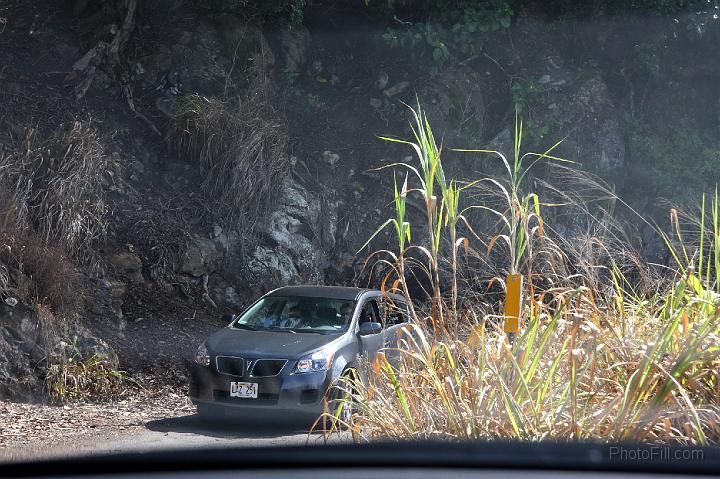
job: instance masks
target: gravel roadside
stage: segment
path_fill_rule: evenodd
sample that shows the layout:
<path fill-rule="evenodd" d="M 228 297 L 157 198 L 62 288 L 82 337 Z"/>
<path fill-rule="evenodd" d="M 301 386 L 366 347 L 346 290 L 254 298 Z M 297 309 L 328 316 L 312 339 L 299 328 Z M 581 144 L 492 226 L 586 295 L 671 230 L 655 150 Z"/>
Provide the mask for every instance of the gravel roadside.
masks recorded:
<path fill-rule="evenodd" d="M 325 444 L 321 434 L 308 434 L 304 427 L 231 422 L 214 424 L 201 421 L 182 387 L 158 386 L 149 378 L 139 383 L 143 386 L 126 392 L 118 399 L 105 403 L 56 406 L 36 404 L 0 402 L 0 462 L 13 462 L 93 454 L 100 454 L 158 449 L 198 447 L 220 447 L 227 445 L 247 447 L 280 445 Z M 332 437 L 331 443 L 350 441 L 349 435 Z"/>

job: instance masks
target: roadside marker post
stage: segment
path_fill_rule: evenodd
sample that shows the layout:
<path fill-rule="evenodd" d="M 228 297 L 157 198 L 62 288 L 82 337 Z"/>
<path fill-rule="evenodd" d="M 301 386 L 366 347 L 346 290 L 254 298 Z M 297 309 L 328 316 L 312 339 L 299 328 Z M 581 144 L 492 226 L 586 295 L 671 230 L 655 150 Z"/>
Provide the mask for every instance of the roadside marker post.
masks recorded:
<path fill-rule="evenodd" d="M 514 336 L 519 330 L 519 326 L 522 307 L 522 298 L 523 278 L 521 274 L 509 274 L 506 278 L 506 296 L 504 310 L 504 331 L 507 333 L 510 343 L 512 343 Z"/>

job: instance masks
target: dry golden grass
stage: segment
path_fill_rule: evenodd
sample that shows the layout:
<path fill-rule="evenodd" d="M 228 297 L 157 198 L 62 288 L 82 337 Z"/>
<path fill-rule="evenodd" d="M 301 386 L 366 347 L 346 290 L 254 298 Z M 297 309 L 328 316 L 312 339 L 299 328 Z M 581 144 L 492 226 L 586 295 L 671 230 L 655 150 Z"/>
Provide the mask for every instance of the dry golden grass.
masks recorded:
<path fill-rule="evenodd" d="M 116 178 L 120 167 L 105 154 L 103 143 L 91 120 L 85 120 L 60 127 L 47 138 L 41 139 L 35 129 L 27 128 L 25 137 L 12 153 L 0 156 L 0 185 L 4 191 L 0 202 L 0 229 L 19 229 L 32 228 L 47 243 L 61 244 L 77 259 L 87 264 L 96 260 L 95 247 L 105 236 L 108 224 L 106 215 L 110 212 L 106 199 L 107 185 Z"/>
<path fill-rule="evenodd" d="M 276 191 L 289 171 L 289 163 L 286 150 L 288 138 L 285 124 L 279 112 L 273 108 L 269 100 L 266 83 L 259 74 L 244 97 L 221 99 L 190 95 L 180 99 L 168 131 L 167 140 L 170 145 L 185 161 L 199 163 L 203 177 L 201 185 L 206 200 L 213 208 L 219 221 L 226 224 L 251 228 L 256 220 L 263 216 L 276 198 Z"/>
<path fill-rule="evenodd" d="M 388 439 L 483 439 L 631 441 L 672 442 L 703 445 L 720 441 L 720 201 L 717 195 L 707 209 L 704 198 L 698 216 L 680 226 L 680 215 L 674 214 L 674 232 L 668 235 L 658 229 L 676 264 L 657 273 L 633 249 L 616 224 L 585 209 L 582 216 L 588 232 L 571 238 L 556 233 L 541 212 L 549 206 L 525 182 L 529 168 L 539 160 L 567 163 L 549 154 L 521 153 L 522 123 L 516 122 L 514 158 L 485 150 L 463 150 L 497 155 L 508 173 L 506 178 L 484 178 L 474 182 L 485 196 L 495 194 L 495 201 L 462 207 L 452 195 L 452 181 L 447 183 L 429 125 L 418 108 L 413 126 L 416 142 L 408 142 L 418 155 L 420 166 L 400 165 L 413 173 L 417 184 L 395 189 L 395 217 L 383 224 L 395 226 L 399 250 L 374 253 L 369 257 L 387 271 L 382 288 L 407 293 L 410 268 L 434 283 L 425 300 L 410 300 L 410 323 L 401 334 L 398 350 L 386 350 L 345 387 L 347 398 L 324 415 L 327 434 L 340 427 L 340 411 L 349 404 L 354 412 L 347 425 L 357 440 Z M 458 251 L 475 256 L 489 274 L 484 283 L 502 285 L 505 273 L 525 274 L 523 326 L 513 339 L 503 332 L 498 305 L 483 301 L 483 291 L 462 291 L 463 281 L 457 285 L 456 266 L 441 272 L 439 257 L 445 253 L 453 264 Z M 405 196 L 417 191 L 426 200 L 432 251 L 411 242 L 405 211 Z M 495 226 L 480 231 L 464 220 L 460 232 L 447 227 L 472 208 L 490 214 Z M 450 255 L 438 246 L 447 234 L 452 237 Z M 443 196 L 439 202 L 427 185 L 438 185 Z M 450 296 L 439 289 L 449 283 L 454 286 Z M 565 194 L 565 204 L 573 203 L 572 196 Z"/>

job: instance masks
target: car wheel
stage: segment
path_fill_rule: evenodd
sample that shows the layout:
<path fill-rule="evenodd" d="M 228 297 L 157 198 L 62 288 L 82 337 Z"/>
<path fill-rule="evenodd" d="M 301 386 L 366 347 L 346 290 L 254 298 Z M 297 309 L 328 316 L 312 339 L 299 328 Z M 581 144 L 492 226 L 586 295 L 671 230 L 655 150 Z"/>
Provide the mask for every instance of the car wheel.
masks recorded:
<path fill-rule="evenodd" d="M 202 420 L 207 421 L 217 421 L 223 419 L 225 416 L 225 410 L 223 407 L 209 404 L 197 404 L 196 408 L 199 416 Z"/>
<path fill-rule="evenodd" d="M 354 374 L 350 371 L 341 376 L 333 388 L 332 400 L 330 403 L 330 412 L 337 417 L 341 422 L 341 427 L 345 427 L 350 424 L 351 416 L 356 410 L 356 406 L 352 392 L 352 379 Z"/>

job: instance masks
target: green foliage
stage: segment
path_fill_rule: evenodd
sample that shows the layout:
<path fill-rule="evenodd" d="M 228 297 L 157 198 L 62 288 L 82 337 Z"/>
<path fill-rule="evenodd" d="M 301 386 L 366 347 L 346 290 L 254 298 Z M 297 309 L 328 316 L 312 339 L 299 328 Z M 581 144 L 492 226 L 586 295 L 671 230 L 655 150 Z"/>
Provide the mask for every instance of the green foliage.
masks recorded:
<path fill-rule="evenodd" d="M 660 71 L 660 54 L 658 51 L 658 45 L 646 42 L 635 45 L 633 54 L 634 58 L 633 64 L 640 68 L 644 74 L 652 78 L 658 78 Z"/>
<path fill-rule="evenodd" d="M 648 14 L 663 15 L 681 12 L 691 12 L 699 8 L 706 7 L 709 2 L 706 0 L 635 0 L 628 2 L 625 0 L 611 0 L 607 1 L 609 13 L 629 13 Z"/>
<path fill-rule="evenodd" d="M 74 338 L 73 343 L 69 345 L 70 354 L 58 363 L 49 365 L 46 377 L 46 388 L 51 401 L 58 403 L 64 403 L 78 401 L 97 401 L 108 400 L 118 396 L 123 391 L 126 382 L 131 380 L 125 372 L 113 368 L 106 356 L 95 354 L 83 358 L 76 344 L 77 338 Z"/>
<path fill-rule="evenodd" d="M 492 154 L 501 160 L 507 174 L 502 179 L 484 178 L 478 181 L 487 182 L 496 187 L 504 201 L 504 210 L 495 209 L 482 205 L 478 205 L 471 207 L 486 212 L 499 219 L 502 227 L 501 233 L 492 238 L 488 244 L 488 255 L 497 241 L 505 243 L 510 261 L 508 272 L 515 273 L 529 269 L 527 265 L 532 257 L 533 237 L 542 236 L 543 220 L 540 211 L 541 202 L 537 193 L 524 191 L 531 170 L 539 161 L 544 160 L 566 163 L 572 162 L 550 154 L 562 143 L 561 139 L 543 153 L 523 152 L 525 129 L 519 114 L 516 110 L 513 157 L 509 159 L 499 151 L 484 149 L 457 149 L 453 151 L 473 153 Z"/>
<path fill-rule="evenodd" d="M 648 170 L 646 177 L 660 194 L 683 199 L 694 196 L 697 189 L 710 186 L 719 178 L 717 167 L 720 162 L 720 149 L 705 139 L 697 131 L 682 126 L 666 135 L 662 135 L 648 131 L 642 131 L 635 134 L 631 140 L 631 150 L 633 158 L 638 160 L 645 165 Z"/>
<path fill-rule="evenodd" d="M 510 26 L 513 11 L 505 0 L 489 0 L 478 2 L 464 0 L 458 1 L 446 0 L 433 3 L 429 6 L 427 17 L 421 21 L 388 28 L 383 38 L 390 47 L 408 49 L 414 58 L 431 61 L 430 73 L 436 73 L 453 55 L 457 56 L 462 55 L 467 56 L 477 54 L 482 48 L 480 34 L 499 30 Z"/>
<path fill-rule="evenodd" d="M 551 124 L 546 123 L 542 123 L 532 119 L 529 119 L 524 125 L 527 144 L 533 147 L 542 147 L 546 139 L 550 136 L 554 137 L 559 136 Z"/>
<path fill-rule="evenodd" d="M 236 13 L 248 17 L 258 16 L 262 19 L 263 23 L 277 23 L 290 26 L 302 24 L 304 16 L 304 9 L 306 4 L 306 0 L 205 0 L 206 6 L 212 10 Z"/>
<path fill-rule="evenodd" d="M 581 17 L 585 17 L 604 13 L 614 15 L 636 15 L 640 16 L 657 15 L 669 15 L 684 12 L 693 12 L 707 8 L 710 3 L 706 0 L 606 0 L 602 2 L 595 2 L 590 8 L 587 2 L 580 2 L 573 0 L 551 0 L 542 3 L 543 12 L 553 17 L 571 15 Z"/>
<path fill-rule="evenodd" d="M 532 148 L 543 148 L 547 146 L 547 141 L 548 137 L 555 138 L 562 136 L 563 125 L 539 121 L 533 117 L 532 107 L 542 103 L 543 97 L 548 91 L 548 86 L 538 83 L 533 77 L 526 80 L 517 80 L 512 83 L 511 88 L 511 95 L 516 112 L 522 112 L 527 119 L 524 123 L 524 130 L 523 134 L 528 146 Z"/>
<path fill-rule="evenodd" d="M 308 106 L 313 109 L 318 110 L 323 110 L 326 106 L 325 102 L 321 98 L 318 94 L 307 94 L 306 98 Z"/>
<path fill-rule="evenodd" d="M 563 238 L 540 216 L 541 207 L 562 205 L 542 203 L 538 195 L 529 191 L 528 172 L 539 160 L 565 161 L 550 154 L 559 142 L 543 154 L 523 153 L 523 124 L 517 116 L 513 156 L 507 157 L 494 150 L 458 150 L 494 154 L 507 172 L 504 178 L 481 178 L 477 183 L 488 183 L 505 200 L 498 210 L 489 203 L 467 207 L 490 213 L 499 226 L 482 233 L 488 240 L 477 237 L 489 256 L 494 244 L 506 243 L 511 261 L 509 271 L 523 273 L 529 285 L 524 291 L 524 326 L 511 342 L 502 331 L 487 326 L 498 315 L 490 311 L 464 341 L 462 331 L 448 327 L 448 319 L 474 319 L 472 299 L 444 315 L 436 314 L 444 305 L 435 303 L 431 318 L 440 320 L 431 335 L 420 303 L 409 312 L 413 320 L 399 333 L 399 347 L 392 350 L 398 360 L 392 362 L 380 351 L 363 375 L 344 385 L 353 414 L 343 419 L 340 408 L 322 415 L 332 423 L 326 434 L 337 432 L 339 422 L 351 429 L 354 439 L 484 439 L 641 441 L 706 445 L 717 437 L 717 371 L 720 364 L 720 328 L 716 317 L 720 301 L 720 202 L 717 193 L 707 209 L 704 196 L 699 220 L 692 217 L 681 226 L 674 211 L 674 238 L 658 230 L 679 266 L 666 276 L 645 284 L 623 274 L 623 260 L 635 253 L 625 241 L 617 252 L 597 234 L 580 246 L 582 250 L 603 250 L 603 260 L 596 255 L 575 257 L 568 243 L 581 241 L 579 237 Z M 395 225 L 400 252 L 384 263 L 392 269 L 381 285 L 396 278 L 391 289 L 407 291 L 404 263 L 428 274 L 437 266 L 437 258 L 423 245 L 413 245 L 404 233 L 406 194 L 420 194 L 426 202 L 431 245 L 439 234 L 451 233 L 461 202 L 454 181 L 447 182 L 430 126 L 420 108 L 414 112 L 413 141 L 383 138 L 413 147 L 420 165 L 396 164 L 407 169 L 416 187 L 394 183 L 395 213 L 380 229 Z M 595 270 L 606 270 L 610 274 L 600 283 L 592 278 Z M 423 253 L 419 262 L 403 251 Z M 433 221 L 443 217 L 443 228 L 435 228 Z M 605 227 L 588 212 L 598 229 Z M 443 197 L 439 208 L 437 201 L 438 189 Z"/>
<path fill-rule="evenodd" d="M 546 89 L 532 78 L 525 80 L 518 80 L 513 82 L 511 88 L 511 93 L 515 109 L 520 113 L 530 105 L 536 103 L 541 99 L 546 90 Z"/>
<path fill-rule="evenodd" d="M 306 92 L 298 82 L 298 73 L 293 72 L 286 68 L 282 68 L 278 73 L 279 80 L 286 85 L 286 90 L 289 95 L 296 98 L 299 102 L 301 107 L 306 110 L 323 110 L 326 108 L 326 104 L 319 94 Z"/>
<path fill-rule="evenodd" d="M 288 67 L 284 67 L 279 70 L 278 75 L 280 80 L 284 82 L 288 87 L 296 87 L 298 73 L 291 71 Z"/>

